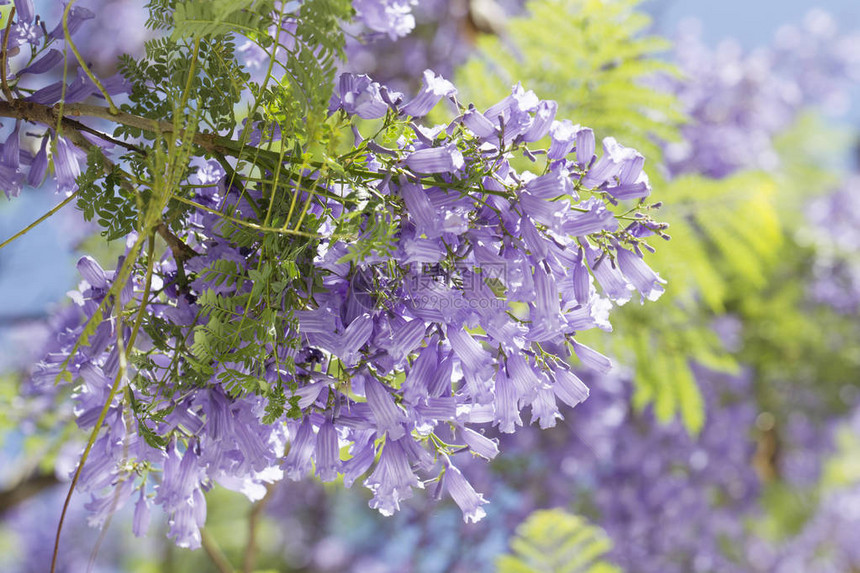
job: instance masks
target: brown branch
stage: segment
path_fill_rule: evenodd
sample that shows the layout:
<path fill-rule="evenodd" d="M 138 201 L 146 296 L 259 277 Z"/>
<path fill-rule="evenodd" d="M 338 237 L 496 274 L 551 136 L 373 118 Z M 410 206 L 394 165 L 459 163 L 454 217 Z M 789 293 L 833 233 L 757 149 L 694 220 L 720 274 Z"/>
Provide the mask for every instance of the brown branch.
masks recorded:
<path fill-rule="evenodd" d="M 141 155 L 147 155 L 139 146 L 120 140 L 114 138 L 104 133 L 90 127 L 78 121 L 63 117 L 63 123 L 65 126 L 70 127 L 79 131 L 88 133 L 105 141 L 124 148 L 129 151 L 135 152 Z"/>
<path fill-rule="evenodd" d="M 88 104 L 79 103 L 77 104 L 65 104 L 64 111 L 67 115 L 78 116 L 97 117 L 147 132 L 156 133 L 171 133 L 175 131 L 173 123 L 166 121 L 158 121 L 142 117 L 123 111 L 119 111 L 115 114 L 105 107 Z M 234 154 L 234 146 L 238 143 L 226 137 L 215 134 L 203 133 L 196 133 L 193 137 L 194 143 L 210 153 Z"/>
<path fill-rule="evenodd" d="M 16 9 L 14 6 L 9 13 L 4 35 L 2 47 L 0 50 L 0 81 L 2 81 L 2 90 L 4 95 L 8 101 L 13 101 L 13 96 L 8 84 L 7 80 L 8 48 L 9 39 L 12 21 L 15 14 Z"/>
<path fill-rule="evenodd" d="M 257 541 L 256 536 L 259 519 L 263 512 L 272 492 L 274 491 L 275 484 L 266 484 L 266 493 L 262 499 L 255 503 L 249 514 L 248 523 L 248 540 L 245 549 L 243 564 L 243 573 L 253 573 L 257 555 Z"/>
<path fill-rule="evenodd" d="M 156 228 L 156 230 L 169 246 L 176 261 L 180 265 L 189 259 L 199 254 L 191 248 L 181 239 L 171 232 L 169 228 L 164 222 L 160 222 Z"/>
<path fill-rule="evenodd" d="M 28 499 L 37 495 L 43 491 L 60 483 L 53 473 L 45 472 L 33 472 L 10 487 L 0 491 L 0 514 L 4 513 Z"/>
<path fill-rule="evenodd" d="M 77 131 L 90 131 L 99 137 L 128 148 L 131 144 L 118 141 L 81 124 L 71 117 L 90 117 L 104 119 L 129 127 L 152 133 L 171 133 L 175 131 L 174 126 L 171 122 L 152 120 L 122 111 L 112 114 L 109 108 L 88 104 L 64 104 L 62 108 L 62 124 Z M 55 125 L 60 118 L 60 105 L 51 106 L 22 100 L 0 102 L 0 117 L 16 118 L 51 126 Z M 215 134 L 197 133 L 193 137 L 193 142 L 208 152 L 236 155 L 235 146 L 239 143 L 226 137 Z M 81 146 L 78 141 L 72 140 L 75 144 Z M 132 151 L 141 151 L 132 146 Z"/>

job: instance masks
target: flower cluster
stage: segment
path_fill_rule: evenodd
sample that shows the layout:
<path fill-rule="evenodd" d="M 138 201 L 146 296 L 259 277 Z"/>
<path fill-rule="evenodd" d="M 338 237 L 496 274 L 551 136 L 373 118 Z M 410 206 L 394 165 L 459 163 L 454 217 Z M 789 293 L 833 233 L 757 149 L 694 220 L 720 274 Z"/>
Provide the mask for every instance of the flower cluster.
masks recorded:
<path fill-rule="evenodd" d="M 607 373 L 612 364 L 606 357 L 576 340 L 577 332 L 597 327 L 609 330 L 608 313 L 613 302 L 623 304 L 638 290 L 642 300 L 659 298 L 664 283 L 641 258 L 647 236 L 662 234 L 662 226 L 648 216 L 650 188 L 640 154 L 607 137 L 598 153 L 592 130 L 555 119 L 556 105 L 517 85 L 508 97 L 485 111 L 464 107 L 451 123 L 430 128 L 415 123 L 445 98 L 457 106 L 455 86 L 428 70 L 419 93 L 410 100 L 362 76 L 342 75 L 331 103 L 333 118 L 382 121 L 380 132 L 397 134 L 389 148 L 355 128 L 356 147 L 341 176 L 306 169 L 297 197 L 319 234 L 302 260 L 308 270 L 286 283 L 275 284 L 257 269 L 263 264 L 261 243 L 240 245 L 220 212 L 231 212 L 231 221 L 253 221 L 267 185 L 236 184 L 217 160 L 203 161 L 196 175 L 194 205 L 178 237 L 194 254 L 180 260 L 171 253 L 137 266 L 131 276 L 105 270 L 86 256 L 77 265 L 84 280 L 73 296 L 81 322 L 59 334 L 60 348 L 45 359 L 33 380 L 34 387 L 50 387 L 63 370 L 73 373 L 75 413 L 80 428 L 93 429 L 106 402 L 105 426 L 83 467 L 78 488 L 92 493 L 93 523 L 101 524 L 114 509 L 131 499 L 135 505 L 135 531 L 145 531 L 149 509 L 155 503 L 169 516 L 170 534 L 182 546 L 197 547 L 206 514 L 204 491 L 216 483 L 258 499 L 266 483 L 286 477 L 297 480 L 313 472 L 325 482 L 342 476 L 347 487 L 360 480 L 374 495 L 369 505 L 390 516 L 414 491 L 435 483 L 437 495 L 447 493 L 460 507 L 465 521 L 481 520 L 486 502 L 454 464 L 455 454 L 464 451 L 493 459 L 499 446 L 478 427 L 489 422 L 506 434 L 521 426 L 524 408 L 543 429 L 556 425 L 562 404 L 572 407 L 586 399 L 589 390 L 568 364 L 574 355 L 588 368 Z M 294 303 L 277 310 L 288 319 L 274 321 L 266 359 L 243 361 L 235 348 L 212 360 L 202 350 L 210 338 L 231 336 L 222 329 L 234 314 L 254 319 L 268 288 L 292 293 Z M 97 313 L 112 309 L 136 308 L 146 325 L 135 342 L 132 327 L 113 319 L 101 321 L 82 346 L 77 342 Z M 265 393 L 236 392 L 230 381 L 259 377 L 260 384 L 282 393 L 286 411 L 271 418 Z M 343 225 L 345 205 L 363 204 L 363 216 L 349 237 Z M 535 172 L 515 170 L 516 160 L 534 165 Z M 139 239 L 130 236 L 128 257 Z"/>
<path fill-rule="evenodd" d="M 357 73 L 367 73 L 385 85 L 403 89 L 414 84 L 416 80 L 414 70 L 430 68 L 446 76 L 452 75 L 456 67 L 466 61 L 474 46 L 474 37 L 477 32 L 500 32 L 507 17 L 522 12 L 525 2 L 521 0 L 493 0 L 478 2 L 462 2 L 455 0 L 425 0 L 412 6 L 410 27 L 415 27 L 408 35 L 392 35 L 390 30 L 397 29 L 397 21 L 389 20 L 382 25 L 364 21 L 367 28 L 388 34 L 379 33 L 348 38 L 346 70 Z M 357 10 L 361 4 L 387 5 L 391 3 L 361 1 L 354 4 Z M 404 1 L 396 3 L 402 6 L 408 3 Z"/>
<path fill-rule="evenodd" d="M 810 288 L 812 296 L 816 301 L 829 305 L 838 311 L 848 314 L 855 314 L 860 308 L 860 265 L 857 260 L 857 255 L 860 251 L 860 191 L 860 178 L 853 176 L 841 188 L 827 196 L 813 202 L 809 211 L 810 222 L 813 226 L 818 254 L 813 268 L 814 278 Z"/>
<path fill-rule="evenodd" d="M 615 546 L 608 558 L 626 571 L 750 571 L 748 558 L 725 553 L 724 546 L 743 547 L 751 535 L 744 522 L 758 515 L 761 487 L 752 462 L 757 450 L 752 431 L 758 414 L 750 398 L 752 391 L 750 372 L 730 377 L 697 366 L 696 375 L 710 414 L 699 436 L 690 436 L 680 423 L 660 424 L 650 410 L 638 411 L 631 406 L 633 383 L 626 374 L 599 375 L 580 372 L 592 390 L 589 399 L 574 410 L 563 408 L 567 423 L 546 431 L 527 427 L 513 435 L 496 434 L 505 453 L 491 463 L 463 463 L 463 475 L 493 497 L 486 520 L 475 526 L 458 525 L 457 510 L 445 504 L 413 507 L 389 521 L 363 513 L 342 493 L 325 491 L 317 484 L 279 488 L 269 504 L 269 516 L 278 523 L 293 523 L 284 537 L 302 537 L 302 545 L 291 545 L 290 554 L 296 563 L 308 560 L 319 571 L 417 571 L 442 572 L 493 571 L 494 558 L 505 549 L 515 527 L 537 508 L 564 507 L 587 516 L 607 531 Z"/>
<path fill-rule="evenodd" d="M 693 121 L 682 128 L 683 140 L 666 145 L 665 161 L 670 174 L 700 173 L 717 178 L 745 169 L 775 170 L 780 166 L 773 138 L 791 125 L 805 107 L 819 105 L 830 111 L 843 109 L 850 83 L 860 78 L 860 35 L 836 34 L 836 25 L 832 16 L 820 10 L 812 10 L 801 27 L 786 27 L 778 33 L 774 46 L 747 53 L 734 41 L 725 41 L 713 50 L 702 44 L 699 30 L 694 26 L 685 26 L 676 40 L 675 55 L 685 80 L 667 79 L 664 87 L 678 96 Z"/>
<path fill-rule="evenodd" d="M 9 37 L 6 41 L 4 30 L 0 41 L 7 42 L 13 72 L 8 79 L 9 92 L 16 100 L 49 106 L 62 102 L 66 104 L 79 103 L 91 97 L 104 98 L 103 93 L 83 70 L 79 68 L 71 82 L 64 78 L 44 85 L 44 79 L 58 74 L 66 64 L 66 58 L 56 44 L 65 38 L 62 22 L 57 23 L 49 32 L 40 16 L 36 15 L 31 0 L 15 1 L 16 13 L 14 24 L 9 26 Z M 78 188 L 76 182 L 87 154 L 53 129 L 44 130 L 40 135 L 21 128 L 26 124 L 20 119 L 15 121 L 0 150 L 0 185 L 8 198 L 18 197 L 24 185 L 38 187 L 44 182 L 51 162 L 54 170 L 57 192 L 69 194 Z M 67 25 L 70 34 L 76 34 L 95 14 L 84 7 L 73 6 L 68 15 Z M 116 75 L 102 82 L 102 88 L 110 95 L 114 96 L 129 91 L 129 85 L 121 76 Z M 110 146 L 105 140 L 88 133 L 82 137 L 93 145 Z"/>

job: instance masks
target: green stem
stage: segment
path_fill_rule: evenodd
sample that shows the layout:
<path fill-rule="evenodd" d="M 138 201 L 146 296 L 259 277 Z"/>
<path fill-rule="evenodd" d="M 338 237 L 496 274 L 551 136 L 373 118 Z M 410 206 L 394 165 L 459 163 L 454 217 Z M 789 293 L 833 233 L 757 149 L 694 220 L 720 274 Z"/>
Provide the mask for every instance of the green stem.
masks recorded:
<path fill-rule="evenodd" d="M 119 112 L 110 95 L 101 83 L 99 79 L 94 75 L 87 65 L 85 61 L 72 40 L 68 25 L 68 17 L 75 0 L 71 0 L 66 7 L 63 16 L 63 24 L 64 36 L 66 43 L 71 49 L 81 67 L 85 73 L 101 93 L 109 105 L 109 109 L 112 115 L 114 115 Z"/>
<path fill-rule="evenodd" d="M 92 431 L 74 475 L 65 499 L 57 529 L 52 558 L 50 573 L 55 573 L 59 552 L 60 537 L 70 502 L 89 454 L 97 438 L 108 412 L 121 384 L 122 379 L 126 377 L 127 361 L 122 333 L 122 321 L 118 312 L 117 321 L 117 347 L 119 355 L 119 370 L 112 385 L 108 396 Z M 151 287 L 154 264 L 154 236 L 149 236 L 148 263 L 143 299 L 144 301 L 148 299 Z M 129 338 L 128 346 L 132 348 L 141 325 L 146 306 L 142 304 L 139 310 Z M 118 298 L 118 294 L 113 295 Z"/>

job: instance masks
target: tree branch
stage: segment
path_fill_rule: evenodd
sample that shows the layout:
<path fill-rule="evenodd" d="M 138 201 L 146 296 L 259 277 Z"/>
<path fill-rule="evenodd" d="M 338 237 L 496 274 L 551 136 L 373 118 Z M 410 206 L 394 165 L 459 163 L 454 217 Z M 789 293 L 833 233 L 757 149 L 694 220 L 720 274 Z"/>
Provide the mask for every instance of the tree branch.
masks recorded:
<path fill-rule="evenodd" d="M 8 15 L 8 19 L 3 38 L 2 50 L 0 48 L 0 81 L 2 81 L 2 90 L 4 95 L 8 101 L 12 101 L 13 97 L 12 93 L 8 85 L 7 78 L 8 45 L 12 22 L 16 9 L 14 6 Z"/>
<path fill-rule="evenodd" d="M 180 265 L 187 260 L 199 254 L 191 248 L 187 244 L 174 234 L 170 230 L 168 226 L 164 222 L 160 222 L 156 228 L 159 235 L 163 238 L 170 248 L 175 259 Z"/>
<path fill-rule="evenodd" d="M 275 484 L 266 484 L 266 495 L 255 504 L 249 514 L 248 523 L 248 540 L 245 549 L 243 561 L 243 573 L 253 573 L 257 555 L 257 541 L 256 536 L 258 521 L 264 510 L 275 487 Z"/>
<path fill-rule="evenodd" d="M 175 131 L 173 123 L 166 121 L 158 121 L 142 117 L 122 111 L 112 114 L 109 108 L 88 104 L 80 103 L 76 104 L 65 104 L 64 109 L 65 115 L 95 117 L 107 120 L 140 130 L 155 133 L 170 133 Z M 230 139 L 216 134 L 202 133 L 195 133 L 193 139 L 194 143 L 210 153 L 221 153 L 235 156 L 235 147 L 239 142 Z"/>
<path fill-rule="evenodd" d="M 152 120 L 122 111 L 113 114 L 109 108 L 88 104 L 63 104 L 62 124 L 79 132 L 85 131 L 134 151 L 141 151 L 130 144 L 111 138 L 76 121 L 73 117 L 88 117 L 104 119 L 129 127 L 152 133 L 170 133 L 175 131 L 172 122 Z M 16 99 L 8 102 L 0 102 L 0 117 L 10 117 L 51 126 L 55 125 L 60 118 L 60 109 L 58 105 L 50 106 Z M 217 134 L 197 133 L 193 137 L 193 143 L 211 153 L 219 153 L 236 156 L 238 142 Z M 80 140 L 87 141 L 82 137 L 71 141 L 81 147 Z"/>
<path fill-rule="evenodd" d="M 25 476 L 12 486 L 4 490 L 0 491 L 0 515 L 30 498 L 35 496 L 43 491 L 60 483 L 53 473 L 37 471 Z"/>

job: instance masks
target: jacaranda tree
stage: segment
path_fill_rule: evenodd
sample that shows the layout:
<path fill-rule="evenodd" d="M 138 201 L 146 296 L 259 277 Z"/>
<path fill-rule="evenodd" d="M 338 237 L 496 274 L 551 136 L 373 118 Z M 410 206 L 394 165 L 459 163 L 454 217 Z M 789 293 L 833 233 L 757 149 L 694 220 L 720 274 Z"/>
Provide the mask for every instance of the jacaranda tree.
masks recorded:
<path fill-rule="evenodd" d="M 638 291 L 643 301 L 658 299 L 664 283 L 643 259 L 648 237 L 662 235 L 664 225 L 653 219 L 643 155 L 610 137 L 556 116 L 558 106 L 517 83 L 506 98 L 483 110 L 460 101 L 453 83 L 427 69 L 416 94 L 400 94 L 366 76 L 336 73 L 344 54 L 344 26 L 357 17 L 371 29 L 399 35 L 408 28 L 408 3 L 311 0 L 304 2 L 152 1 L 148 23 L 153 33 L 142 58 L 121 57 L 120 76 L 98 78 L 74 42 L 94 14 L 70 2 L 50 32 L 26 0 L 7 13 L 2 58 L 2 114 L 12 129 L 3 144 L 2 189 L 13 198 L 53 174 L 62 205 L 74 202 L 107 240 L 124 240 L 125 250 L 110 270 L 86 255 L 78 261 L 81 284 L 28 388 L 51 396 L 89 436 L 75 467 L 67 496 L 91 494 L 92 521 L 102 525 L 121 504 L 134 503 L 135 532 L 145 532 L 151 505 L 162 506 L 177 545 L 198 548 L 206 515 L 205 491 L 217 485 L 260 499 L 267 483 L 314 474 L 326 482 L 341 478 L 347 487 L 359 480 L 374 493 L 370 506 L 389 516 L 418 487 L 452 497 L 470 522 L 483 518 L 485 499 L 465 480 L 455 461 L 467 452 L 491 459 L 498 447 L 477 428 L 489 422 L 504 432 L 515 432 L 525 406 L 543 428 L 556 423 L 560 402 L 574 407 L 589 391 L 570 366 L 574 357 L 597 372 L 611 369 L 611 360 L 576 339 L 583 329 L 609 328 L 609 310 Z M 252 73 L 236 58 L 238 40 L 259 51 L 262 73 Z M 438 126 L 421 120 L 438 105 L 448 105 L 455 118 Z M 55 70 L 61 79 L 39 88 L 38 78 Z M 62 553 L 60 516 L 52 568 Z"/>
<path fill-rule="evenodd" d="M 150 0 L 143 25 L 141 6 L 118 0 L 60 3 L 19 0 L 0 8 L 0 184 L 8 199 L 56 190 L 56 206 L 0 243 L 15 248 L 29 231 L 61 211 L 86 235 L 76 268 L 80 283 L 45 322 L 37 360 L 0 391 L 4 432 L 32 437 L 16 483 L 0 482 L 0 506 L 25 558 L 14 570 L 92 571 L 97 561 L 132 570 L 240 570 L 393 571 L 747 572 L 860 565 L 830 532 L 856 522 L 834 508 L 853 499 L 851 471 L 824 462 L 826 454 L 851 448 L 852 374 L 858 367 L 852 183 L 822 199 L 839 181 L 827 163 L 842 141 L 807 110 L 840 101 L 849 77 L 858 76 L 857 38 L 837 35 L 827 15 L 811 13 L 802 30 L 783 29 L 777 46 L 749 55 L 731 47 L 709 51 L 689 32 L 672 44 L 651 34 L 639 0 L 298 0 Z M 121 519 L 150 544 L 142 549 L 115 532 Z M 254 502 L 235 534 L 235 496 Z M 55 485 L 35 506 L 22 500 Z M 820 476 L 841 487 L 828 496 Z"/>

